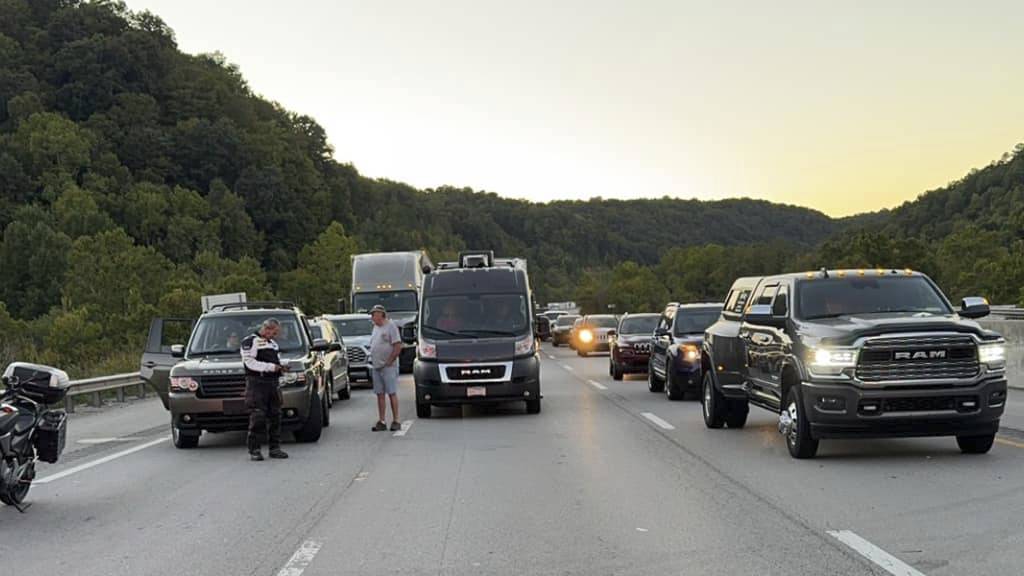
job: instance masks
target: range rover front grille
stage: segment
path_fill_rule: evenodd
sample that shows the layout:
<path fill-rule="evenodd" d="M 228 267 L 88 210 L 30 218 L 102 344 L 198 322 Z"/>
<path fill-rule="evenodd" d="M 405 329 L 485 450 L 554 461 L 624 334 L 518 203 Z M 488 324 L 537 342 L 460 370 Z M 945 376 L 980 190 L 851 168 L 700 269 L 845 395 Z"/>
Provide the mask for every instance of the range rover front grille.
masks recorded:
<path fill-rule="evenodd" d="M 928 336 L 886 337 L 868 340 L 860 351 L 856 372 L 857 378 L 865 382 L 966 379 L 976 376 L 980 369 L 976 345 L 972 337 L 960 335 L 935 335 Z"/>
<path fill-rule="evenodd" d="M 241 398 L 245 396 L 246 383 L 244 375 L 226 375 L 224 376 L 206 376 L 199 378 L 199 389 L 197 392 L 197 397 L 202 398 Z"/>

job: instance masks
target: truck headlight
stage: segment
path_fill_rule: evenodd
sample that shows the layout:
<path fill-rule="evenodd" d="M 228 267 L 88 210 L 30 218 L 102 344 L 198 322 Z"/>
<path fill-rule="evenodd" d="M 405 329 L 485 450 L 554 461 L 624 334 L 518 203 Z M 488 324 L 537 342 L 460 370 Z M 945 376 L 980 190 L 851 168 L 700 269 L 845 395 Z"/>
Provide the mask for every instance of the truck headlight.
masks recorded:
<path fill-rule="evenodd" d="M 834 367 L 843 368 L 854 367 L 856 364 L 857 354 L 855 350 L 849 349 L 841 349 L 819 348 L 812 351 L 811 365 L 817 367 Z"/>
<path fill-rule="evenodd" d="M 520 356 L 527 355 L 533 353 L 535 342 L 533 336 L 528 336 L 515 342 L 515 355 Z"/>
<path fill-rule="evenodd" d="M 1005 366 L 1006 356 L 1005 344 L 999 341 L 998 343 L 982 344 L 978 346 L 979 361 L 993 368 L 1000 368 Z"/>
<path fill-rule="evenodd" d="M 436 345 L 421 338 L 420 339 L 418 345 L 418 357 L 426 359 L 432 359 L 436 358 Z"/>

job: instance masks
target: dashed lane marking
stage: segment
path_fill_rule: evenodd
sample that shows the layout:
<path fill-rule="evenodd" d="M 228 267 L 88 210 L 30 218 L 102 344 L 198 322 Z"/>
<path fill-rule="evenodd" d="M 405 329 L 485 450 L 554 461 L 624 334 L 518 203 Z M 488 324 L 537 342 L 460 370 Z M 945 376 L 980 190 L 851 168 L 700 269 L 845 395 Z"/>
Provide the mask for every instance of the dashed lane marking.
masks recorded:
<path fill-rule="evenodd" d="M 310 540 L 304 542 L 296 551 L 282 569 L 278 572 L 277 576 L 301 576 L 305 570 L 311 563 L 323 545 L 321 542 Z"/>
<path fill-rule="evenodd" d="M 842 542 L 865 558 L 894 576 L 925 576 L 924 574 L 849 530 L 832 530 L 827 533 Z"/>
<path fill-rule="evenodd" d="M 1001 444 L 1024 449 L 1024 443 L 1017 442 L 1000 437 L 995 438 L 995 442 Z"/>
<path fill-rule="evenodd" d="M 561 366 L 566 370 L 570 372 L 571 372 L 575 371 L 573 367 L 566 364 L 562 364 Z"/>
<path fill-rule="evenodd" d="M 165 436 L 104 457 L 62 471 L 45 477 L 34 480 L 34 484 L 46 484 L 78 473 L 101 465 L 167 441 L 170 436 Z"/>
<path fill-rule="evenodd" d="M 401 423 L 401 429 L 393 433 L 393 437 L 404 437 L 409 430 L 413 424 L 413 420 L 408 420 Z"/>
<path fill-rule="evenodd" d="M 593 380 L 588 380 L 588 383 L 592 386 L 600 390 L 608 390 L 608 387 Z"/>
<path fill-rule="evenodd" d="M 661 428 L 665 430 L 673 430 L 676 428 L 666 421 L 654 414 L 649 412 L 644 412 L 640 414 L 648 420 Z"/>

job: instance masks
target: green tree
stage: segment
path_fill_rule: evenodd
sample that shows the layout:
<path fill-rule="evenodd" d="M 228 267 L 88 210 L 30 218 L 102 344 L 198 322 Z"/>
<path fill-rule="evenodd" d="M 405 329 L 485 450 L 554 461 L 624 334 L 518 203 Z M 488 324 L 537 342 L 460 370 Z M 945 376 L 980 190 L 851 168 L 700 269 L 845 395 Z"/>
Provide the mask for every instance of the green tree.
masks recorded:
<path fill-rule="evenodd" d="M 339 223 L 333 221 L 315 242 L 303 249 L 299 255 L 299 267 L 295 270 L 282 275 L 278 291 L 281 296 L 296 300 L 308 311 L 323 313 L 334 311 L 337 307 L 338 299 L 348 299 L 351 282 L 351 256 L 359 252 L 359 246 L 355 239 L 347 235 L 343 226 Z"/>

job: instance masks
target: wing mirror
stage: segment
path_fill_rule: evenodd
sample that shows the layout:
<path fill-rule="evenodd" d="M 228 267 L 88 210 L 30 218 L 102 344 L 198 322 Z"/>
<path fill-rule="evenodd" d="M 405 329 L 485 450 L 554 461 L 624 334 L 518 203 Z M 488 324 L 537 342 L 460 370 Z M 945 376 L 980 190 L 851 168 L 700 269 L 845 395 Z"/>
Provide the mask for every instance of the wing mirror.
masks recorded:
<path fill-rule="evenodd" d="M 342 344 L 338 342 L 332 342 L 329 346 L 329 351 L 334 352 L 338 352 L 342 350 L 343 348 Z"/>
<path fill-rule="evenodd" d="M 185 354 L 185 350 L 184 345 L 179 344 L 175 344 L 171 346 L 170 351 L 172 358 L 183 358 Z"/>
<path fill-rule="evenodd" d="M 317 338 L 313 340 L 311 348 L 312 351 L 317 352 L 326 352 L 329 348 L 329 344 L 325 339 L 321 338 Z"/>
<path fill-rule="evenodd" d="M 415 344 L 417 340 L 417 329 L 414 321 L 409 323 L 402 327 L 401 332 L 402 341 L 406 344 Z"/>
<path fill-rule="evenodd" d="M 966 297 L 962 300 L 959 315 L 963 317 L 972 319 L 981 318 L 989 315 L 991 310 L 988 301 L 982 297 Z"/>
<path fill-rule="evenodd" d="M 747 323 L 760 326 L 777 327 L 784 327 L 786 320 L 785 316 L 776 316 L 772 314 L 772 309 L 771 305 L 763 304 L 759 304 L 750 307 L 743 318 Z"/>

